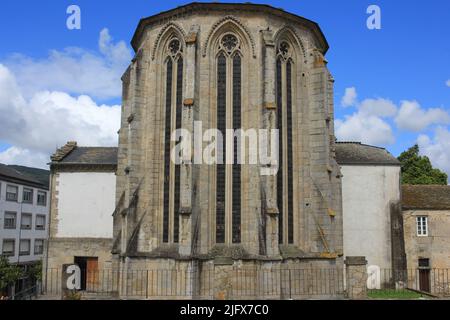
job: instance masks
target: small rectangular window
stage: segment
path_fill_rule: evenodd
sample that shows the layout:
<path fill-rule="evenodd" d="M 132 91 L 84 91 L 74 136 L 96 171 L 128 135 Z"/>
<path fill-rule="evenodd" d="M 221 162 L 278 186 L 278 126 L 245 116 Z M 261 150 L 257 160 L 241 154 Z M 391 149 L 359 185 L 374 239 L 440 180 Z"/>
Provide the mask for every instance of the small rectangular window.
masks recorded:
<path fill-rule="evenodd" d="M 28 213 L 22 213 L 21 220 L 21 229 L 26 230 L 30 230 L 32 227 L 32 214 Z"/>
<path fill-rule="evenodd" d="M 46 206 L 47 202 L 47 192 L 43 191 L 38 191 L 37 198 L 37 204 L 42 206 Z"/>
<path fill-rule="evenodd" d="M 23 202 L 26 203 L 33 203 L 33 189 L 28 188 L 24 188 L 23 191 Z"/>
<path fill-rule="evenodd" d="M 30 240 L 28 239 L 22 239 L 21 241 L 20 239 L 19 251 L 19 255 L 21 256 L 30 255 Z"/>
<path fill-rule="evenodd" d="M 34 246 L 34 254 L 37 255 L 43 254 L 44 248 L 44 240 L 40 239 L 35 239 Z"/>
<path fill-rule="evenodd" d="M 419 216 L 421 217 L 416 217 L 417 232 L 417 236 L 428 236 L 428 224 L 427 217 L 425 216 Z"/>
<path fill-rule="evenodd" d="M 419 266 L 420 267 L 425 268 L 430 267 L 430 263 L 428 258 L 420 258 L 418 262 Z"/>
<path fill-rule="evenodd" d="M 36 230 L 45 230 L 46 216 L 44 215 L 37 215 L 36 218 L 36 222 L 35 226 Z"/>
<path fill-rule="evenodd" d="M 16 212 L 5 212 L 4 219 L 4 229 L 16 229 L 16 216 L 17 216 Z"/>
<path fill-rule="evenodd" d="M 7 256 L 14 256 L 15 252 L 15 240 L 13 239 L 5 239 L 3 240 L 2 251 L 2 255 Z"/>
<path fill-rule="evenodd" d="M 18 188 L 19 187 L 15 186 L 8 185 L 6 189 L 6 200 L 9 201 L 16 201 L 17 203 L 18 197 Z"/>

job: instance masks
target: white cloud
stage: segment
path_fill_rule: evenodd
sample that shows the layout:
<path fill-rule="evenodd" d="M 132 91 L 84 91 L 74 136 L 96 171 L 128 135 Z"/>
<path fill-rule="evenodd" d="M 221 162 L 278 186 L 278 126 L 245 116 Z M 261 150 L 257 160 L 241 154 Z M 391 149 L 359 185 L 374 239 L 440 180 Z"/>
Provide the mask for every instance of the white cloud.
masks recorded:
<path fill-rule="evenodd" d="M 46 163 L 50 162 L 49 155 L 43 152 L 36 151 L 32 151 L 28 149 L 24 149 L 16 147 L 11 147 L 0 153 L 0 163 L 9 164 L 18 164 L 26 166 L 48 169 Z"/>
<path fill-rule="evenodd" d="M 418 102 L 414 101 L 402 101 L 401 104 L 398 115 L 395 119 L 396 124 L 400 129 L 413 131 L 417 132 L 425 129 L 431 125 L 438 124 L 450 124 L 450 117 L 448 113 L 444 110 L 440 108 L 430 108 L 426 110 L 422 109 Z"/>
<path fill-rule="evenodd" d="M 360 112 L 357 112 L 350 116 L 346 116 L 344 120 L 337 119 L 335 122 L 336 134 L 339 141 L 357 141 L 368 144 L 375 145 L 385 145 L 394 143 L 395 141 L 391 126 L 385 121 L 379 117 Z"/>
<path fill-rule="evenodd" d="M 357 96 L 356 89 L 355 87 L 345 88 L 345 93 L 341 101 L 341 105 L 344 107 L 348 107 L 353 106 L 355 105 L 357 101 Z"/>
<path fill-rule="evenodd" d="M 380 98 L 375 99 L 366 99 L 361 102 L 358 106 L 359 111 L 367 115 L 381 117 L 391 117 L 396 115 L 397 111 L 397 107 L 391 100 Z"/>
<path fill-rule="evenodd" d="M 446 81 L 446 85 L 449 87 L 450 87 L 450 79 Z"/>
<path fill-rule="evenodd" d="M 97 105 L 89 96 L 83 95 L 75 97 L 63 92 L 53 91 L 40 91 L 33 94 L 31 98 L 26 98 L 22 93 L 22 89 L 18 84 L 14 76 L 8 68 L 0 64 L 0 124 L 0 140 L 13 146 L 0 153 L 0 161 L 11 163 L 31 165 L 42 167 L 48 162 L 50 154 L 54 152 L 56 147 L 64 144 L 69 140 L 76 140 L 82 145 L 100 145 L 107 146 L 117 145 L 117 131 L 120 125 L 120 106 Z"/>
<path fill-rule="evenodd" d="M 52 50 L 45 59 L 35 59 L 20 54 L 16 54 L 8 58 L 4 63 L 14 74 L 25 98 L 33 96 L 35 92 L 45 90 L 66 92 L 75 95 L 85 94 L 100 99 L 107 99 L 121 97 L 121 76 L 126 69 L 132 57 L 131 51 L 123 41 L 114 44 L 107 28 L 100 32 L 98 44 L 99 52 L 93 52 L 82 48 L 74 47 L 66 48 L 62 51 Z"/>
<path fill-rule="evenodd" d="M 361 102 L 357 101 L 357 91 L 354 87 L 345 89 L 345 94 L 341 102 L 343 106 L 355 106 L 357 109 L 353 114 L 345 116 L 345 119 L 338 119 L 335 121 L 336 137 L 342 141 L 357 141 L 368 144 L 380 145 L 393 144 L 395 140 L 392 129 L 390 124 L 382 118 L 393 117 L 397 111 L 396 105 L 391 101 L 383 98 L 371 99 L 366 99 Z"/>
<path fill-rule="evenodd" d="M 434 131 L 434 136 L 435 137 L 431 138 L 427 135 L 420 135 L 418 138 L 418 143 L 421 154 L 425 155 L 429 157 L 434 167 L 436 167 L 446 172 L 450 176 L 450 132 L 447 128 L 439 127 Z"/>
<path fill-rule="evenodd" d="M 90 97 L 105 99 L 121 97 L 121 83 L 120 78 L 131 58 L 131 52 L 123 41 L 114 43 L 107 29 L 103 29 L 99 35 L 98 52 L 93 52 L 80 48 L 67 48 L 61 51 L 52 50 L 46 59 L 35 59 L 17 54 L 8 58 L 0 67 L 0 142 L 12 146 L 0 153 L 0 162 L 11 164 L 20 164 L 45 168 L 50 156 L 58 146 L 64 145 L 68 140 L 76 140 L 80 145 L 97 146 L 117 146 L 117 131 L 120 125 L 120 106 L 99 104 Z"/>

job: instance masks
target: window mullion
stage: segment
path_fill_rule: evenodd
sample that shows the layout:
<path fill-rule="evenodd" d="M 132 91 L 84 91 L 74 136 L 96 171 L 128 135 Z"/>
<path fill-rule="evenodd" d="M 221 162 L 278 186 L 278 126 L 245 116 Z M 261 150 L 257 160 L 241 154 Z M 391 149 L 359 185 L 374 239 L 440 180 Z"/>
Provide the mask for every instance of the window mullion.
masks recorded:
<path fill-rule="evenodd" d="M 283 158 L 282 161 L 283 161 L 282 165 L 284 169 L 283 172 L 283 191 L 282 195 L 283 199 L 282 203 L 283 205 L 283 226 L 282 224 L 283 232 L 283 243 L 288 244 L 288 234 L 287 230 L 288 222 L 288 207 L 286 193 L 288 189 L 288 157 L 287 150 L 288 150 L 287 139 L 287 80 L 286 64 L 284 61 L 282 64 L 281 76 L 282 86 L 282 132 L 279 133 L 282 135 L 283 146 L 285 146 L 282 151 Z"/>
<path fill-rule="evenodd" d="M 170 159 L 170 178 L 169 209 L 169 242 L 172 243 L 174 242 L 174 201 L 175 193 L 174 195 L 175 187 L 175 166 L 174 162 Z M 177 87 L 178 62 L 174 61 L 172 70 L 171 97 L 171 111 L 170 132 L 169 139 L 176 127 Z M 170 139 L 170 152 L 174 147 L 176 142 Z"/>
<path fill-rule="evenodd" d="M 225 242 L 229 245 L 232 241 L 232 173 L 232 165 L 228 160 L 233 160 L 233 145 L 234 141 L 233 137 L 226 138 L 227 144 L 225 147 L 227 148 L 226 155 L 226 192 L 225 215 L 225 229 L 226 235 Z M 229 55 L 226 60 L 227 73 L 226 82 L 226 129 L 233 129 L 232 119 L 233 109 L 233 66 L 232 59 Z M 225 135 L 227 134 L 225 131 Z"/>
<path fill-rule="evenodd" d="M 170 240 L 170 203 L 171 195 L 170 180 L 171 165 L 170 156 L 170 133 L 172 121 L 172 110 L 173 72 L 174 67 L 172 60 L 169 58 L 165 64 L 166 68 L 165 77 L 166 75 L 165 84 L 165 116 L 164 139 L 164 164 L 163 209 L 163 229 L 162 236 L 163 243 L 168 243 Z"/>

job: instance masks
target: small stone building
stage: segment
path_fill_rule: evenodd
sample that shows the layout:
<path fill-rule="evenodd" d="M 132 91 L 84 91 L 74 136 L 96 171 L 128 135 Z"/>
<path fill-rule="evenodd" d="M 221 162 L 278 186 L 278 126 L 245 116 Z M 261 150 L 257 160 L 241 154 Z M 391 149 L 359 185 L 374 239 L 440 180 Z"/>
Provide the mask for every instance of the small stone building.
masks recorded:
<path fill-rule="evenodd" d="M 406 185 L 402 187 L 402 202 L 404 225 L 406 254 L 408 268 L 415 268 L 424 267 L 442 269 L 450 269 L 450 186 L 432 185 Z"/>
<path fill-rule="evenodd" d="M 62 266 L 64 264 L 76 264 L 80 266 L 82 276 L 81 281 L 81 289 L 87 289 L 100 287 L 98 270 L 111 269 L 112 228 L 113 230 L 112 215 L 114 208 L 114 203 L 116 180 L 115 173 L 117 165 L 117 148 L 99 147 L 85 147 L 77 146 L 76 142 L 69 142 L 51 156 L 50 166 L 51 170 L 50 181 L 51 196 L 50 219 L 50 233 L 46 250 L 46 258 L 44 262 L 44 278 L 48 277 L 48 281 L 44 281 L 47 285 L 47 292 L 52 293 L 59 292 Z"/>
<path fill-rule="evenodd" d="M 114 264 L 125 275 L 141 270 L 155 270 L 155 282 L 160 290 L 177 293 L 181 282 L 184 286 L 183 296 L 227 298 L 284 297 L 287 291 L 298 296 L 311 294 L 308 290 L 289 290 L 292 280 L 279 269 L 298 269 L 338 271 L 343 267 L 343 243 L 340 169 L 335 160 L 333 97 L 333 80 L 324 57 L 328 49 L 327 42 L 317 23 L 271 6 L 257 4 L 191 3 L 141 20 L 132 39 L 132 45 L 136 55 L 123 77 L 123 103 L 119 141 L 113 254 Z M 170 138 L 175 129 L 184 129 L 193 136 L 200 131 L 200 141 L 193 138 L 186 141 L 203 150 L 216 140 L 207 138 L 206 129 L 217 129 L 224 134 L 227 129 L 278 129 L 279 160 L 276 174 L 262 176 L 261 169 L 274 169 L 269 165 L 248 163 L 236 165 L 236 149 L 228 148 L 222 153 L 216 153 L 215 163 L 208 163 L 183 153 L 180 166 L 171 161 L 171 151 L 176 143 Z M 264 274 L 273 274 L 271 289 L 262 288 Z M 233 164 L 220 163 L 228 157 L 234 159 Z M 325 289 L 324 295 L 334 295 L 335 291 Z M 190 274 L 178 279 L 174 274 Z M 252 155 L 244 152 L 244 160 Z M 205 285 L 213 291 L 204 292 Z"/>

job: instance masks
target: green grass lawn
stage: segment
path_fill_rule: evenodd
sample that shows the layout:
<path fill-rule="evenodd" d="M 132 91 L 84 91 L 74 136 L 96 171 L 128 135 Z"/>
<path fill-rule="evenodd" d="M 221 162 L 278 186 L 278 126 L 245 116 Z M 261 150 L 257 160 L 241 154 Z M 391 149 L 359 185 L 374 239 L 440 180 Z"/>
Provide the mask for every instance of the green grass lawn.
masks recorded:
<path fill-rule="evenodd" d="M 412 299 L 427 298 L 427 296 L 421 294 L 413 291 L 407 290 L 369 290 L 368 293 L 368 297 L 372 299 Z"/>

